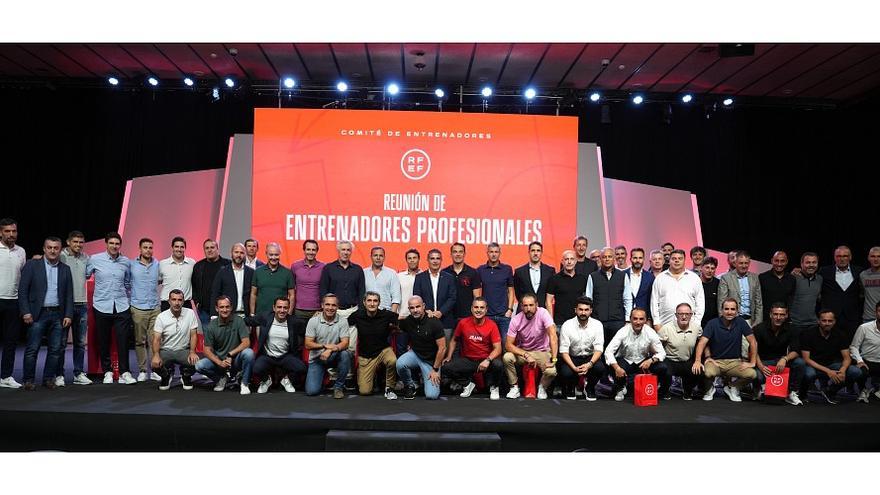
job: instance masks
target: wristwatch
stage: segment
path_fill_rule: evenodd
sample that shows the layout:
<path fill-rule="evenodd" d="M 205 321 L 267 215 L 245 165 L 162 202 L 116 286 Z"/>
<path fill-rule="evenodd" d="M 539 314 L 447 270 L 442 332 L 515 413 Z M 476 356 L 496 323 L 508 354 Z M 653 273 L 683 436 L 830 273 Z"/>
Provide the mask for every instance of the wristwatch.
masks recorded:
<path fill-rule="evenodd" d="M 439 368 L 435 367 L 433 367 L 433 371 L 435 372 L 439 372 L 440 370 Z"/>

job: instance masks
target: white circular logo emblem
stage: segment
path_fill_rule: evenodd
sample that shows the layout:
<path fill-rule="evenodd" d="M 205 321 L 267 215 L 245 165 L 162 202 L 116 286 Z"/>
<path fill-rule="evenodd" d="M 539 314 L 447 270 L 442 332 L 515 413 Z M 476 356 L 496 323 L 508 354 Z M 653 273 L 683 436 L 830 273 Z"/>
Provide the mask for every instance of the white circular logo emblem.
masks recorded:
<path fill-rule="evenodd" d="M 653 384 L 647 384 L 645 388 L 644 392 L 646 396 L 650 396 L 654 395 L 655 390 Z"/>
<path fill-rule="evenodd" d="M 401 159 L 400 165 L 402 173 L 408 178 L 412 180 L 421 180 L 427 176 L 431 168 L 431 163 L 430 158 L 425 151 L 418 149 L 412 149 L 405 152 Z"/>
<path fill-rule="evenodd" d="M 770 379 L 770 382 L 773 386 L 778 387 L 782 386 L 784 381 L 782 376 L 777 374 L 773 374 Z"/>

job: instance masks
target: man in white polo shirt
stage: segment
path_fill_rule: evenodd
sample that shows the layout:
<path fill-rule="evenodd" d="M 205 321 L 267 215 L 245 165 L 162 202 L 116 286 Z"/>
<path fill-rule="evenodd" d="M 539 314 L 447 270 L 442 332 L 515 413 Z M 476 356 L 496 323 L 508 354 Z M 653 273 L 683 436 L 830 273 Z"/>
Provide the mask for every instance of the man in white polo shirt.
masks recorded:
<path fill-rule="evenodd" d="M 196 260 L 185 256 L 186 242 L 183 237 L 177 236 L 172 241 L 172 256 L 159 261 L 159 282 L 163 285 L 160 297 L 161 303 L 161 311 L 169 309 L 169 294 L 174 289 L 179 289 L 184 294 L 184 306 L 191 306 L 192 292 L 192 274 Z"/>
<path fill-rule="evenodd" d="M 25 250 L 16 244 L 17 238 L 17 225 L 14 219 L 4 217 L 0 222 L 0 334 L 2 338 L 3 351 L 0 360 L 0 387 L 7 388 L 18 388 L 22 386 L 12 376 L 14 365 L 16 345 L 20 330 L 20 320 L 18 298 L 18 290 L 21 272 L 26 260 Z"/>
<path fill-rule="evenodd" d="M 173 377 L 175 365 L 179 365 L 180 369 L 182 388 L 187 391 L 192 389 L 192 376 L 195 371 L 194 365 L 199 361 L 198 355 L 194 352 L 197 340 L 198 320 L 193 310 L 183 307 L 184 301 L 184 293 L 179 289 L 173 289 L 169 294 L 169 309 L 162 312 L 157 316 L 153 332 L 151 369 L 157 370 L 160 377 L 159 390 L 168 390 Z"/>
<path fill-rule="evenodd" d="M 584 395 L 587 401 L 596 401 L 595 388 L 599 380 L 605 374 L 606 369 L 601 359 L 604 346 L 604 334 L 602 322 L 591 317 L 593 302 L 589 297 L 581 297 L 576 300 L 575 317 L 566 321 L 562 324 L 559 352 L 562 363 L 558 367 L 558 374 L 565 397 L 569 400 L 576 400 L 575 387 L 580 376 L 585 377 Z"/>

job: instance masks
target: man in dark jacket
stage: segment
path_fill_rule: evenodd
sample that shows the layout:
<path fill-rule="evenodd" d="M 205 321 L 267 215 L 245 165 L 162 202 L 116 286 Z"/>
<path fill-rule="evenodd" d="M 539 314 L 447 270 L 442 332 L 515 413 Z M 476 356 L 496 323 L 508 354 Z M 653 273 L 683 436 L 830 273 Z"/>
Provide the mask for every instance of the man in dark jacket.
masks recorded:
<path fill-rule="evenodd" d="M 308 369 L 300 357 L 300 349 L 296 332 L 296 325 L 294 319 L 289 317 L 290 302 L 287 297 L 282 296 L 276 298 L 273 304 L 273 311 L 261 313 L 254 316 L 245 318 L 245 323 L 250 326 L 259 326 L 258 344 L 253 369 L 253 375 L 262 379 L 257 391 L 260 395 L 266 393 L 273 383 L 272 375 L 275 370 L 280 368 L 286 373 L 280 382 L 285 391 L 291 393 L 296 392 L 293 383 L 297 374 L 304 374 Z"/>

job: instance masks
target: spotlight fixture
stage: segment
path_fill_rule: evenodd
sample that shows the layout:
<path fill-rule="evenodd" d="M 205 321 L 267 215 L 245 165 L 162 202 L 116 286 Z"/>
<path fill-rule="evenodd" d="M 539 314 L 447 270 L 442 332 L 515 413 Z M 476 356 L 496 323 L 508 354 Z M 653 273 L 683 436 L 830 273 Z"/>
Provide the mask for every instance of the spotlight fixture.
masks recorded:
<path fill-rule="evenodd" d="M 693 99 L 693 95 L 689 94 L 685 94 L 681 97 L 681 101 L 684 103 L 690 103 Z"/>
<path fill-rule="evenodd" d="M 589 96 L 590 101 L 594 102 L 598 102 L 601 98 L 601 94 L 598 92 L 592 92 Z"/>
<path fill-rule="evenodd" d="M 109 84 L 113 86 L 117 86 L 119 83 L 119 81 L 116 77 L 110 76 L 107 80 Z"/>
<path fill-rule="evenodd" d="M 486 86 L 482 88 L 481 93 L 484 98 L 488 98 L 492 96 L 493 92 L 492 88 L 488 86 Z"/>
<path fill-rule="evenodd" d="M 339 92 L 346 92 L 348 89 L 348 85 L 345 81 L 341 81 L 337 83 L 336 88 Z"/>
<path fill-rule="evenodd" d="M 531 100 L 535 98 L 537 93 L 535 89 L 530 87 L 526 89 L 524 93 L 524 97 L 528 100 Z"/>
<path fill-rule="evenodd" d="M 153 76 L 149 76 L 147 79 L 148 84 L 154 87 L 156 87 L 159 83 L 158 79 L 157 78 Z"/>
<path fill-rule="evenodd" d="M 435 96 L 440 99 L 444 98 L 445 94 L 445 92 L 443 89 L 439 88 L 436 88 L 434 92 Z"/>
<path fill-rule="evenodd" d="M 292 89 L 295 87 L 296 83 L 295 79 L 291 77 L 285 77 L 282 82 L 284 87 L 288 89 Z"/>
<path fill-rule="evenodd" d="M 231 77 L 227 77 L 224 81 L 226 87 L 230 88 L 234 88 L 235 86 L 235 81 Z"/>
<path fill-rule="evenodd" d="M 213 102 L 219 101 L 220 97 L 220 94 L 219 87 L 216 86 L 212 88 L 211 96 Z"/>
<path fill-rule="evenodd" d="M 727 107 L 731 106 L 734 102 L 733 98 L 727 97 L 729 98 L 725 98 L 722 102 L 723 105 Z"/>
<path fill-rule="evenodd" d="M 391 83 L 386 86 L 386 91 L 390 96 L 394 96 L 398 94 L 400 90 L 399 86 L 395 83 Z"/>
<path fill-rule="evenodd" d="M 194 80 L 189 77 L 185 77 L 183 81 L 186 86 L 191 87 L 194 85 Z"/>
<path fill-rule="evenodd" d="M 635 95 L 632 99 L 632 101 L 635 105 L 639 105 L 643 103 L 645 101 L 644 100 L 643 96 L 639 95 Z"/>

